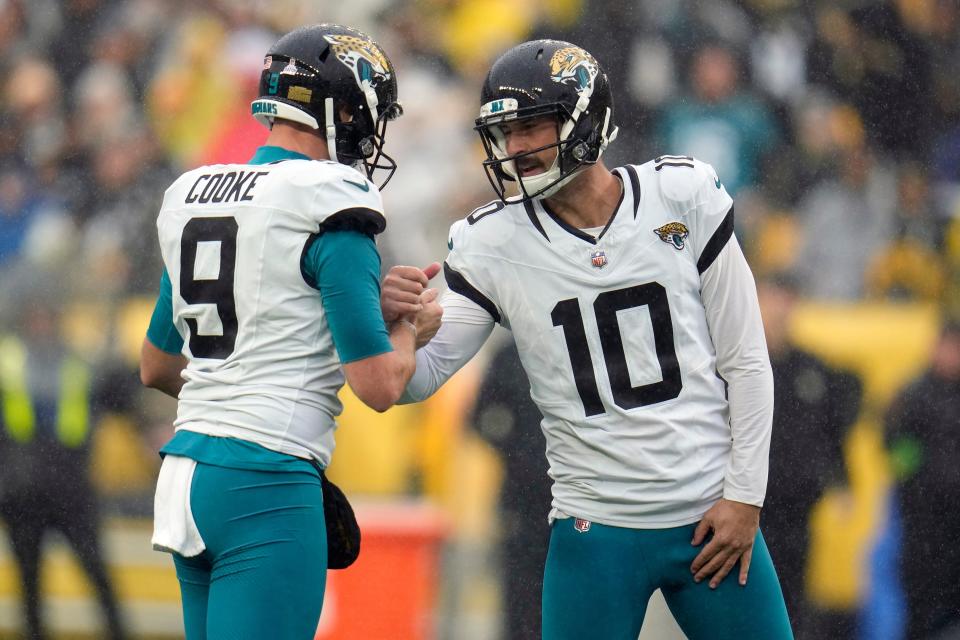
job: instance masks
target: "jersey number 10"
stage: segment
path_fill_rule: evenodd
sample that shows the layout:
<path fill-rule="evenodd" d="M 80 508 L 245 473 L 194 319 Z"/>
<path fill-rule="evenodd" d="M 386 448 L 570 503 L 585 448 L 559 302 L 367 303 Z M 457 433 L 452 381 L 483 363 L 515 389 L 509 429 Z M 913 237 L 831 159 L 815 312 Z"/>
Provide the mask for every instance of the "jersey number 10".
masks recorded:
<path fill-rule="evenodd" d="M 619 407 L 626 410 L 653 404 L 676 398 L 682 389 L 681 374 L 674 344 L 673 329 L 666 291 L 660 283 L 653 282 L 598 294 L 593 305 L 605 364 L 614 402 Z M 578 299 L 572 298 L 558 302 L 550 313 L 554 325 L 562 327 L 573 370 L 575 383 L 587 417 L 603 414 L 605 410 L 599 392 Z M 652 324 L 656 354 L 662 377 L 661 381 L 635 387 L 631 385 L 617 312 L 643 306 L 648 307 Z"/>

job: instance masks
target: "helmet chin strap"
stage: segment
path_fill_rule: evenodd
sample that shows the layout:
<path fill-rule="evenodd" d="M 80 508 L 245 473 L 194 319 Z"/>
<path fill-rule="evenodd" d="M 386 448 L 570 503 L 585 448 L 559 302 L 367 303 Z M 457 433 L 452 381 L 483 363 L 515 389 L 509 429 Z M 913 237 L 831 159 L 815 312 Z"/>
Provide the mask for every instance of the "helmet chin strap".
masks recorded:
<path fill-rule="evenodd" d="M 570 118 L 565 121 L 560 129 L 558 138 L 561 145 L 570 137 L 580 116 L 589 108 L 590 98 L 586 93 L 581 93 Z M 556 180 L 560 172 L 559 164 L 560 158 L 560 152 L 559 147 L 557 156 L 549 169 L 543 173 L 533 177 L 523 183 L 525 192 L 526 182 L 532 182 L 536 186 L 532 189 L 534 193 Z M 581 168 L 553 184 L 536 198 L 545 198 L 554 194 L 580 172 Z M 609 108 L 606 116 L 609 118 Z"/>
<path fill-rule="evenodd" d="M 561 129 L 559 136 L 561 142 L 567 139 L 572 132 L 581 114 L 587 110 L 591 99 L 585 94 L 581 93 L 578 99 L 576 106 L 569 119 L 566 121 Z"/>
<path fill-rule="evenodd" d="M 562 187 L 566 185 L 584 169 L 587 165 L 583 165 L 574 171 L 552 185 L 536 198 L 538 199 L 542 199 L 550 197 L 559 191 Z"/>
<path fill-rule="evenodd" d="M 363 80 L 361 86 L 367 105 L 374 135 L 374 139 L 376 139 L 378 122 L 379 118 L 378 113 L 379 99 L 375 90 L 369 80 Z M 367 158 L 373 154 L 375 147 L 370 148 L 368 156 L 368 151 L 363 145 L 364 142 L 370 147 L 370 141 L 366 140 L 361 143 L 361 152 L 365 157 L 357 162 L 357 170 L 365 174 L 372 180 L 373 169 L 368 163 Z"/>
<path fill-rule="evenodd" d="M 535 193 L 544 188 L 544 186 L 556 180 L 560 173 L 559 164 L 559 152 L 550 167 L 542 173 L 527 178 L 517 177 L 522 191 L 525 196 L 529 188 L 529 193 Z M 536 197 L 538 198 L 546 197 L 550 194 L 554 193 L 556 189 L 552 188 Z"/>
<path fill-rule="evenodd" d="M 325 129 L 327 148 L 330 159 L 335 162 L 339 162 L 339 158 L 337 153 L 336 140 L 337 135 L 334 117 L 334 99 L 328 96 L 324 101 Z M 374 126 L 376 123 L 375 116 L 379 102 L 376 92 L 366 79 L 363 83 L 363 91 L 371 116 L 374 120 Z M 363 172 L 364 164 L 363 160 L 359 160 L 351 165 L 359 171 Z"/>
<path fill-rule="evenodd" d="M 526 191 L 527 182 L 533 182 L 532 192 L 540 191 L 546 185 L 554 182 L 560 174 L 560 149 L 558 146 L 558 153 L 549 169 L 542 173 L 522 182 L 522 191 Z M 589 106 L 590 98 L 585 94 L 581 94 L 570 118 L 565 121 L 560 129 L 558 138 L 561 145 L 571 136 L 581 114 L 585 112 Z M 550 197 L 565 185 L 585 167 L 581 167 L 556 182 L 535 198 L 539 199 Z M 609 118 L 610 111 L 608 108 L 607 117 Z"/>
<path fill-rule="evenodd" d="M 325 116 L 325 128 L 328 153 L 331 161 L 339 162 L 336 147 L 336 129 L 334 119 L 334 107 L 333 98 L 328 97 L 324 100 Z"/>
<path fill-rule="evenodd" d="M 379 100 L 375 90 L 371 85 L 369 80 L 364 80 L 362 83 L 362 88 L 368 107 L 372 123 L 375 128 L 377 117 L 377 108 L 379 104 Z"/>

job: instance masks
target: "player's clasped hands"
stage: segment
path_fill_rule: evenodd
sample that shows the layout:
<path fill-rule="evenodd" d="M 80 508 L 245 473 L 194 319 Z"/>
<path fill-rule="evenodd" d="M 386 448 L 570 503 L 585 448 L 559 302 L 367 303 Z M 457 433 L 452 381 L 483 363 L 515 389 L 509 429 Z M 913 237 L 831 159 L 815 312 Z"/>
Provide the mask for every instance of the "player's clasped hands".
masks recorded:
<path fill-rule="evenodd" d="M 710 577 L 709 588 L 716 588 L 737 563 L 740 562 L 739 583 L 743 587 L 746 583 L 755 539 L 759 526 L 760 508 L 755 506 L 730 500 L 721 499 L 708 510 L 696 528 L 691 544 L 695 546 L 701 545 L 712 530 L 712 536 L 694 560 L 690 568 L 696 582 L 700 582 L 704 579 Z"/>
<path fill-rule="evenodd" d="M 441 268 L 440 263 L 434 262 L 422 269 L 416 267 L 400 265 L 392 267 L 382 282 L 381 291 L 381 307 L 384 319 L 388 324 L 400 319 L 407 319 L 414 323 L 417 329 L 417 348 L 422 347 L 435 335 L 441 325 L 442 309 L 438 301 L 438 290 L 427 288 L 429 280 L 436 276 Z"/>

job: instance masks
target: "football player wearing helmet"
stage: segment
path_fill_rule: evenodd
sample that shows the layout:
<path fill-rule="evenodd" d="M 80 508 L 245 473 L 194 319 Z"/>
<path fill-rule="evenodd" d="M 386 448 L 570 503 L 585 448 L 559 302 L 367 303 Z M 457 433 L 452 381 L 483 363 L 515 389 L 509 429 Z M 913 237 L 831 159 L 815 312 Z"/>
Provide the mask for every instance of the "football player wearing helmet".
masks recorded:
<path fill-rule="evenodd" d="M 734 235 L 733 203 L 711 166 L 687 156 L 663 156 L 646 163 L 609 169 L 601 162 L 604 149 L 616 136 L 611 89 L 601 65 L 586 50 L 566 42 L 539 39 L 508 50 L 493 65 L 483 86 L 477 128 L 488 154 L 484 165 L 499 198 L 451 226 L 442 326 L 434 339 L 416 354 L 417 366 L 403 400 L 425 399 L 477 352 L 497 323 L 511 330 L 531 385 L 531 395 L 541 411 L 552 480 L 551 541 L 545 572 L 542 609 L 543 638 L 551 640 L 591 637 L 636 639 L 650 595 L 659 587 L 683 631 L 692 639 L 792 638 L 792 631 L 775 571 L 758 526 L 765 492 L 773 405 L 771 372 L 752 275 Z M 388 317 L 415 311 L 401 296 L 412 300 L 425 275 L 413 267 L 394 267 L 385 279 L 381 302 Z"/>
<path fill-rule="evenodd" d="M 362 402 L 381 412 L 396 402 L 414 369 L 414 349 L 439 327 L 440 309 L 423 278 L 415 310 L 384 322 L 379 305 L 380 258 L 373 238 L 386 224 L 379 188 L 371 181 L 375 170 L 396 168 L 383 149 L 387 123 L 400 115 L 395 70 L 380 46 L 364 33 L 342 26 L 324 24 L 300 28 L 282 37 L 267 53 L 253 115 L 271 129 L 266 142 L 247 163 L 199 167 L 182 175 L 166 191 L 157 224 L 164 265 L 158 301 L 142 348 L 141 377 L 144 383 L 179 398 L 174 437 L 161 449 L 163 460 L 155 498 L 154 547 L 172 553 L 181 589 L 187 638 L 304 639 L 314 635 L 323 602 L 326 570 L 351 563 L 360 543 L 352 522 L 326 522 L 341 496 L 322 475 L 334 448 L 335 420 L 342 408 L 336 394 L 346 380 Z"/>
<path fill-rule="evenodd" d="M 497 60 L 488 74 L 481 92 L 481 110 L 475 125 L 488 156 L 484 166 L 492 186 L 502 201 L 506 198 L 507 182 L 516 182 L 522 200 L 551 197 L 584 169 L 597 163 L 607 145 L 615 139 L 618 131 L 611 121 L 613 101 L 608 79 L 591 55 L 579 47 L 556 41 L 545 48 L 543 40 L 521 44 Z M 545 134 L 553 128 L 540 145 L 519 147 L 508 145 L 509 134 L 515 129 L 529 130 L 539 126 Z M 547 67 L 550 74 L 548 82 L 543 72 Z"/>
<path fill-rule="evenodd" d="M 380 46 L 362 33 L 351 28 L 334 25 L 300 28 L 282 37 L 266 55 L 259 87 L 259 96 L 252 104 L 252 113 L 257 120 L 270 128 L 277 120 L 305 126 L 325 141 L 327 159 L 362 169 L 371 181 L 377 168 L 388 172 L 379 188 L 383 189 L 396 170 L 396 162 L 384 152 L 387 123 L 402 115 L 395 69 Z"/>

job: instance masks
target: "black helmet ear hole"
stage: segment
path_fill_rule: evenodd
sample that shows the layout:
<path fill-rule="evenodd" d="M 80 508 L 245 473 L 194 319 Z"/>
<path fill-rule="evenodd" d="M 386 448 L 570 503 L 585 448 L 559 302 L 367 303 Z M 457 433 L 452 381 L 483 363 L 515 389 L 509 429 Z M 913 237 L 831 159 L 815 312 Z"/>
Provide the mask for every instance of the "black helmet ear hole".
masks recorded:
<path fill-rule="evenodd" d="M 318 58 L 321 63 L 325 63 L 330 53 L 331 48 L 329 44 L 328 44 L 319 55 Z"/>

